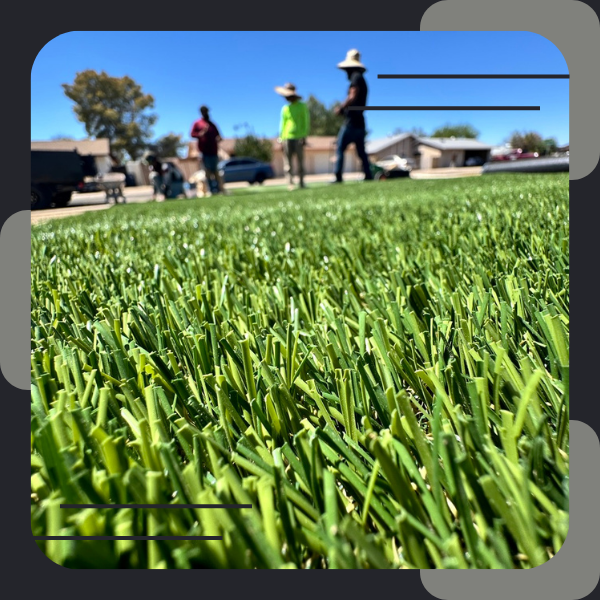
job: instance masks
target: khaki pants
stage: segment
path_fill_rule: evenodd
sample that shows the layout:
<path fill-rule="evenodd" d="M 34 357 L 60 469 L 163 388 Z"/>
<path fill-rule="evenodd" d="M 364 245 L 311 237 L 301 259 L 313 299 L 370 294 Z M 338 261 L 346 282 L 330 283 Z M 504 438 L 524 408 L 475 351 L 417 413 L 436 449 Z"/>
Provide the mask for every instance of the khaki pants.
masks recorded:
<path fill-rule="evenodd" d="M 292 160 L 294 155 L 296 156 L 297 164 L 297 171 L 300 186 L 304 186 L 304 156 L 302 140 L 298 139 L 288 139 L 283 141 L 283 150 L 284 168 L 289 180 L 290 184 L 293 184 Z"/>

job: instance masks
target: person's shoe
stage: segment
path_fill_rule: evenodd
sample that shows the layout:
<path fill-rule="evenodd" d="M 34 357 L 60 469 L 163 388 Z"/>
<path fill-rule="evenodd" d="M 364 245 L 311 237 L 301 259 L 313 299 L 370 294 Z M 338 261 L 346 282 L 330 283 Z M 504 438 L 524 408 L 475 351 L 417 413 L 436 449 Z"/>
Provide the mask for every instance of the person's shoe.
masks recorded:
<path fill-rule="evenodd" d="M 343 183 L 343 180 L 339 179 L 335 179 L 329 182 L 331 184 L 339 184 Z"/>

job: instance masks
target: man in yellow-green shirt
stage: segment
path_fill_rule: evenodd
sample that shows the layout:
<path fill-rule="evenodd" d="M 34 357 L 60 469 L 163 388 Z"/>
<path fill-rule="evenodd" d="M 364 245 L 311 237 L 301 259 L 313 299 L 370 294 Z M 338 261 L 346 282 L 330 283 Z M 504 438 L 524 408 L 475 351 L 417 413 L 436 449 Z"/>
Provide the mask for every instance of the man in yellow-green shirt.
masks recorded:
<path fill-rule="evenodd" d="M 296 91 L 296 87 L 292 83 L 288 83 L 283 86 L 276 87 L 275 91 L 284 97 L 289 103 L 282 107 L 281 115 L 279 141 L 283 146 L 284 167 L 289 180 L 289 190 L 294 189 L 294 185 L 292 165 L 293 156 L 296 155 L 299 187 L 304 189 L 304 145 L 309 132 L 310 120 L 308 108 Z"/>

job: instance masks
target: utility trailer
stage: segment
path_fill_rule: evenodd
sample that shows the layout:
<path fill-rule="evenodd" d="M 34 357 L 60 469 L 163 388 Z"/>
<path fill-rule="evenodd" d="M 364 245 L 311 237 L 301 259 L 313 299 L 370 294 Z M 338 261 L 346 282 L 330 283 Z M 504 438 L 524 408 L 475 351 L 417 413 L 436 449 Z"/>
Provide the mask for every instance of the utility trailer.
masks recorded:
<path fill-rule="evenodd" d="M 31 210 L 66 206 L 70 200 L 72 192 L 83 189 L 85 177 L 93 177 L 98 174 L 93 156 L 82 156 L 76 151 L 31 150 Z"/>

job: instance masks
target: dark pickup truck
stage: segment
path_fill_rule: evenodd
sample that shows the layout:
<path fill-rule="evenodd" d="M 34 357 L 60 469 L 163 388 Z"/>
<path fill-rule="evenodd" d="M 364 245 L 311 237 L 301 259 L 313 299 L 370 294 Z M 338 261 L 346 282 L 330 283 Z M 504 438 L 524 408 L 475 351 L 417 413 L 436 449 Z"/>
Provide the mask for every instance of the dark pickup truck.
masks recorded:
<path fill-rule="evenodd" d="M 76 151 L 59 151 L 31 150 L 31 210 L 37 209 L 66 206 L 70 200 L 72 192 L 84 189 L 84 177 L 93 177 L 98 174 L 93 156 L 82 156 Z"/>

